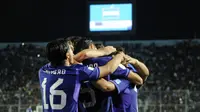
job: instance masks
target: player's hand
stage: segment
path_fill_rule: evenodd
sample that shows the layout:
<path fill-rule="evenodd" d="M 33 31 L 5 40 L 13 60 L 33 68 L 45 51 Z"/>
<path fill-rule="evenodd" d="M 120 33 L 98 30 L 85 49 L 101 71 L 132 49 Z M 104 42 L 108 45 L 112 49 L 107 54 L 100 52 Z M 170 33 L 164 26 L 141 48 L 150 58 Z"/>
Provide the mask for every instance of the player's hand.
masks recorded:
<path fill-rule="evenodd" d="M 124 52 L 119 52 L 119 54 L 121 54 L 125 59 L 125 55 L 126 56 Z"/>
<path fill-rule="evenodd" d="M 125 56 L 124 52 L 118 52 L 118 54 L 117 55 L 121 57 L 121 61 L 124 61 L 125 60 Z"/>
<path fill-rule="evenodd" d="M 112 46 L 107 46 L 102 49 L 106 52 L 107 56 L 108 55 L 116 51 L 116 50 L 117 49 Z"/>
<path fill-rule="evenodd" d="M 133 57 L 128 56 L 130 55 L 125 55 L 125 58 L 127 62 L 133 59 L 131 58 Z"/>
<path fill-rule="evenodd" d="M 130 55 L 125 55 L 125 59 L 128 63 L 135 64 L 139 61 L 138 60 L 129 56 Z"/>

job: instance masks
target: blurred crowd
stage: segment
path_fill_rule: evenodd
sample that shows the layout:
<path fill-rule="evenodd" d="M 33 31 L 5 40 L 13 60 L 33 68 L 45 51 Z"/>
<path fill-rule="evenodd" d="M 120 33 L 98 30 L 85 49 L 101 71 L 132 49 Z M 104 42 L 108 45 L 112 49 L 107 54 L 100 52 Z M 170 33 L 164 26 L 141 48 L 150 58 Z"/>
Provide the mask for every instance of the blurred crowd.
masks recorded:
<path fill-rule="evenodd" d="M 200 69 L 197 68 L 200 66 L 200 53 L 199 51 L 200 47 L 200 43 L 195 41 L 189 41 L 185 41 L 179 42 L 173 45 L 158 45 L 154 43 L 147 45 L 140 43 L 135 44 L 131 43 L 123 43 L 122 45 L 125 49 L 128 54 L 142 61 L 146 64 L 150 71 L 150 76 L 143 86 L 140 91 L 166 91 L 170 93 L 170 95 L 165 93 L 165 94 L 160 95 L 166 101 L 172 102 L 180 104 L 185 102 L 185 94 L 177 94 L 182 95 L 177 97 L 172 91 L 175 90 L 182 91 L 180 90 L 199 91 L 200 89 Z M 48 62 L 45 57 L 45 45 L 43 46 L 23 43 L 19 45 L 8 45 L 5 47 L 0 49 L 0 100 L 0 104 L 14 104 L 18 103 L 18 100 L 13 101 L 23 96 L 22 104 L 29 104 L 34 103 L 36 104 L 40 102 L 38 99 L 40 99 L 40 92 L 38 86 L 38 69 L 43 65 Z M 140 104 L 145 104 L 144 99 L 154 100 L 154 103 L 167 103 L 165 102 L 161 102 L 160 99 L 156 100 L 154 98 L 159 95 L 148 94 L 147 96 L 141 93 L 139 99 Z M 188 96 L 189 103 L 193 103 L 195 100 L 199 101 L 200 92 L 192 93 L 186 92 Z"/>
<path fill-rule="evenodd" d="M 32 102 L 33 100 L 31 99 L 37 99 L 34 97 L 39 97 L 40 93 L 37 85 L 38 83 L 38 70 L 43 64 L 48 62 L 45 59 L 45 51 L 44 47 L 32 45 L 30 44 L 27 45 L 23 43 L 19 45 L 8 45 L 4 48 L 0 49 L 0 78 L 0 104 L 17 104 L 20 97 L 22 100 L 21 102 L 26 104 L 29 103 L 34 103 Z M 17 100 L 13 100 L 13 99 L 17 99 Z M 25 100 L 27 101 L 22 101 Z"/>
<path fill-rule="evenodd" d="M 168 91 L 173 90 L 181 90 L 185 89 L 194 90 L 200 90 L 200 75 L 199 77 L 200 71 L 199 67 L 200 65 L 200 52 L 198 52 L 200 48 L 200 44 L 199 42 L 191 41 L 184 41 L 178 43 L 174 45 L 162 45 L 158 46 L 154 43 L 150 44 L 151 45 L 144 46 L 141 44 L 123 44 L 123 47 L 125 47 L 128 54 L 142 61 L 146 64 L 150 71 L 150 76 L 146 83 L 146 85 L 142 88 L 145 90 L 157 91 L 164 90 Z"/>

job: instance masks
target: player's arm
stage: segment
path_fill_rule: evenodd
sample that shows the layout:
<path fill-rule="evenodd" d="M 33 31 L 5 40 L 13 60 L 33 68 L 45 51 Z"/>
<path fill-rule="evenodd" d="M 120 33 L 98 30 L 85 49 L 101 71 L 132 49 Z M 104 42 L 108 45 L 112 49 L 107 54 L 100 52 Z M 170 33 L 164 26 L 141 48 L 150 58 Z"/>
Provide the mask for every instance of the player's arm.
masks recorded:
<path fill-rule="evenodd" d="M 92 81 L 92 83 L 94 86 L 95 87 L 98 89 L 99 89 L 104 92 L 111 92 L 116 90 L 118 94 L 125 90 L 129 85 L 130 83 L 131 82 L 126 79 L 118 79 L 110 80 L 108 81 L 103 78 L 102 78 L 96 81 Z"/>
<path fill-rule="evenodd" d="M 123 59 L 124 61 L 124 52 L 123 54 L 122 52 L 118 54 L 111 60 L 105 65 L 103 66 L 99 66 L 99 72 L 100 70 L 99 77 L 100 78 L 110 75 L 108 74 L 111 74 L 115 72 L 115 71 L 118 67 L 122 61 Z"/>
<path fill-rule="evenodd" d="M 109 61 L 106 65 L 93 68 L 89 67 L 83 67 L 79 70 L 81 75 L 78 76 L 80 76 L 79 79 L 80 81 L 87 80 L 96 80 L 103 77 L 108 76 L 108 75 L 113 73 L 117 68 L 121 62 L 124 58 L 124 53 L 120 53 L 116 55 L 113 59 Z"/>
<path fill-rule="evenodd" d="M 80 52 L 75 55 L 74 54 L 74 59 L 79 62 L 81 62 L 86 59 L 91 58 L 93 58 L 107 55 L 111 54 L 111 53 L 116 51 L 116 49 L 112 46 L 108 46 L 106 47 L 105 47 L 101 49 L 96 50 L 94 49 L 86 49 Z"/>
<path fill-rule="evenodd" d="M 95 87 L 100 90 L 104 92 L 110 92 L 115 90 L 115 85 L 111 82 L 108 81 L 103 78 L 100 78 L 102 79 L 98 79 L 97 81 L 92 81 L 92 83 L 94 86 Z"/>
<path fill-rule="evenodd" d="M 133 84 L 141 85 L 143 84 L 143 80 L 138 74 L 131 71 L 126 68 L 122 65 L 120 65 L 115 71 L 113 74 L 113 75 L 118 76 L 124 76 L 128 79 L 118 79 L 108 81 L 102 78 L 96 81 L 93 81 L 92 84 L 97 88 L 104 92 L 110 92 L 115 90 L 119 91 L 117 92 L 119 93 L 124 90 L 129 86 L 130 82 L 134 83 Z M 131 81 L 126 80 L 129 79 Z"/>
<path fill-rule="evenodd" d="M 143 80 L 138 74 L 133 72 L 124 66 L 125 65 L 120 64 L 119 66 L 113 74 L 114 77 L 119 77 L 128 79 L 131 83 L 138 85 L 142 85 L 143 84 Z"/>
<path fill-rule="evenodd" d="M 127 78 L 131 83 L 138 85 L 142 85 L 143 84 L 143 80 L 138 74 L 131 71 L 130 71 Z"/>
<path fill-rule="evenodd" d="M 149 71 L 146 65 L 138 60 L 127 55 L 125 57 L 127 61 L 128 59 L 128 62 L 132 64 L 136 69 L 138 73 L 141 77 L 143 80 L 144 82 L 146 80 L 149 75 Z"/>

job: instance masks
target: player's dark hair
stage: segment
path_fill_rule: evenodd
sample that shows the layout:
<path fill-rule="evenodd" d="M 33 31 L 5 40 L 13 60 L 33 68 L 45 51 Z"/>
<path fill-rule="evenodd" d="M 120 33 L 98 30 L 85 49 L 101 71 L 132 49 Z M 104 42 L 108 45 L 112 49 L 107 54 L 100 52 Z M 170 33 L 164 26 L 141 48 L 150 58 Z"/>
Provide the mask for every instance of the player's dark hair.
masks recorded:
<path fill-rule="evenodd" d="M 101 43 L 96 43 L 95 45 L 97 49 L 103 48 L 105 46 Z"/>
<path fill-rule="evenodd" d="M 51 63 L 52 65 L 56 66 L 64 64 L 64 60 L 66 59 L 66 53 L 68 52 L 69 48 L 68 42 L 65 41 L 67 40 L 61 39 L 56 39 L 58 40 L 54 40 L 48 43 L 46 47 L 46 54 L 48 59 Z"/>
<path fill-rule="evenodd" d="M 83 39 L 80 39 L 77 43 L 75 48 L 74 51 L 75 54 L 85 49 L 88 49 L 91 43 L 92 45 L 93 43 L 93 41 L 89 39 L 85 38 L 81 38 Z"/>
<path fill-rule="evenodd" d="M 81 40 L 82 38 L 86 38 L 85 37 L 77 36 L 71 36 L 63 38 L 67 41 L 70 41 L 72 43 L 73 47 L 76 47 L 77 42 Z"/>
<path fill-rule="evenodd" d="M 121 47 L 122 46 L 117 46 L 115 47 L 117 52 L 125 52 L 125 48 Z"/>
<path fill-rule="evenodd" d="M 121 52 L 125 52 L 125 49 L 123 47 L 119 46 L 115 46 L 116 49 L 117 50 L 109 55 L 112 55 L 110 56 L 115 55 Z"/>

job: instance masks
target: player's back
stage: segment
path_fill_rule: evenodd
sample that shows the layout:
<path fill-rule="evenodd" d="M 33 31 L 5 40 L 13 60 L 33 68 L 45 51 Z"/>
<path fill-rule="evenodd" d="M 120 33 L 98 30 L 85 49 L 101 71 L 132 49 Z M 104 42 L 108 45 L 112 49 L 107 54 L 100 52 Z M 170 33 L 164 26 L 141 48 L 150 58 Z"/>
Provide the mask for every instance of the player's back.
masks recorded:
<path fill-rule="evenodd" d="M 137 90 L 136 86 L 132 87 L 134 86 L 131 86 L 127 88 L 119 95 L 113 95 L 113 102 L 114 112 L 138 112 L 138 107 L 137 96 L 138 92 L 137 94 Z"/>
<path fill-rule="evenodd" d="M 112 112 L 112 107 L 111 109 L 112 101 L 111 95 L 115 92 L 117 92 L 117 89 L 116 91 L 108 92 L 103 92 L 97 89 L 91 84 L 90 83 L 90 87 L 95 91 L 96 103 L 93 107 L 89 108 L 87 108 L 87 111 L 89 112 L 93 112 L 93 110 L 99 110 L 99 112 Z M 88 59 L 83 61 L 83 64 L 88 66 L 93 67 L 102 66 L 109 62 L 112 58 L 112 56 L 102 56 L 104 57 L 92 58 Z M 123 65 L 119 65 L 117 69 L 113 72 L 112 76 L 119 77 L 125 77 L 125 79 L 128 75 L 130 71 L 130 70 L 125 68 Z M 110 80 L 110 76 L 106 76 L 108 77 L 103 77 L 105 78 L 103 79 Z M 118 84 L 112 83 L 116 86 L 118 86 Z"/>
<path fill-rule="evenodd" d="M 136 85 L 134 87 L 126 88 L 129 89 L 130 93 L 129 93 L 132 100 L 132 102 L 130 102 L 130 106 L 126 109 L 126 112 L 138 112 L 138 99 L 137 101 L 138 97 L 138 89 Z"/>
<path fill-rule="evenodd" d="M 91 77 L 87 76 L 84 72 L 85 69 L 87 73 L 88 72 L 91 72 L 86 70 L 90 70 L 88 69 L 82 65 L 78 65 L 66 66 L 60 66 L 55 68 L 53 67 L 49 64 L 48 64 L 44 66 L 39 70 L 39 77 L 41 89 L 42 93 L 43 101 L 44 112 L 78 112 L 78 105 L 77 105 L 80 88 L 80 81 L 85 79 L 86 80 L 94 78 L 95 80 L 97 77 L 97 75 L 93 77 Z M 98 73 L 93 73 L 96 74 Z"/>
<path fill-rule="evenodd" d="M 107 110 L 110 104 L 107 103 L 109 99 L 109 98 L 111 95 L 112 94 L 103 92 L 100 90 L 96 88 L 90 83 L 88 86 L 90 87 L 88 88 L 92 88 L 95 94 L 96 102 L 94 106 L 92 107 L 87 108 L 87 111 L 90 112 L 98 111 L 103 112 L 107 112 Z M 91 58 L 83 61 L 83 64 L 88 66 L 91 67 L 96 67 L 105 65 L 106 63 L 112 59 L 112 57 L 110 56 L 103 56 L 105 57 Z M 105 78 L 103 79 L 110 80 L 110 76 L 105 76 L 107 77 L 103 77 Z M 85 88 L 87 88 L 86 85 Z"/>
<path fill-rule="evenodd" d="M 83 64 L 91 67 L 103 66 L 104 65 L 112 59 L 112 57 L 110 56 L 101 56 L 103 57 L 93 58 L 87 59 L 83 61 Z"/>
<path fill-rule="evenodd" d="M 130 84 L 128 88 L 127 88 L 122 92 L 118 95 L 117 94 L 113 95 L 113 104 L 114 112 L 138 112 L 138 103 L 137 98 L 138 94 L 138 90 L 136 86 L 137 85 L 131 84 Z M 130 64 L 128 64 L 128 68 L 132 70 L 133 72 L 137 72 L 137 70 Z"/>

